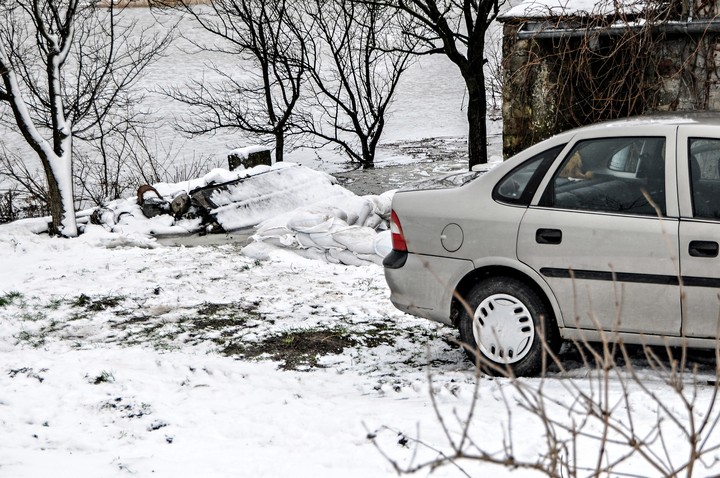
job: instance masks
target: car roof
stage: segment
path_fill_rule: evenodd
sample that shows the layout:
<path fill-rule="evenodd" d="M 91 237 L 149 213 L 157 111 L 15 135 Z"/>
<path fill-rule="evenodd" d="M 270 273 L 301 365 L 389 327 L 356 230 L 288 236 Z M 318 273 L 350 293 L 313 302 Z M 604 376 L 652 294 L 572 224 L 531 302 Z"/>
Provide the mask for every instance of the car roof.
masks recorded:
<path fill-rule="evenodd" d="M 600 130 L 608 128 L 626 128 L 630 126 L 669 125 L 685 125 L 692 124 L 712 126 L 720 126 L 720 112 L 696 111 L 690 112 L 657 113 L 620 119 L 606 121 L 573 129 L 574 132 Z"/>
<path fill-rule="evenodd" d="M 650 127 L 659 125 L 666 126 L 694 125 L 703 126 L 720 127 L 720 111 L 688 111 L 686 112 L 671 112 L 653 113 L 645 115 L 605 121 L 570 129 L 556 134 L 542 141 L 532 145 L 509 158 L 507 162 L 513 159 L 523 161 L 543 151 L 552 145 L 557 145 L 571 141 L 574 136 L 579 133 L 591 138 L 594 132 L 604 132 L 613 135 L 613 130 L 625 131 L 618 136 L 626 136 L 633 133 L 638 128 Z M 608 136 L 608 134 L 601 134 L 598 136 Z M 516 165 L 513 161 L 511 164 Z"/>

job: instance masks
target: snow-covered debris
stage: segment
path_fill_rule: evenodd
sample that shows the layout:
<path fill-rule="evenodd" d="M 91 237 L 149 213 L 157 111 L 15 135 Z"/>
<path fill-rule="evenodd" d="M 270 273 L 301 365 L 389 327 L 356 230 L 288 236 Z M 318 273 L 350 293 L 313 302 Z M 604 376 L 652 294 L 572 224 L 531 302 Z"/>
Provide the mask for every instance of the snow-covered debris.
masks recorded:
<path fill-rule="evenodd" d="M 230 156 L 236 156 L 243 159 L 247 159 L 251 154 L 266 151 L 270 148 L 260 145 L 255 145 L 241 148 L 237 148 L 232 150 L 227 154 Z"/>
<path fill-rule="evenodd" d="M 603 0 L 599 1 L 591 0 L 526 0 L 508 10 L 500 15 L 500 20 L 515 18 L 545 18 L 565 16 L 608 16 L 616 13 L 629 14 L 639 14 L 646 8 L 646 2 L 642 0 Z"/>
<path fill-rule="evenodd" d="M 137 233 L 153 236 L 176 234 L 188 234 L 202 231 L 206 217 L 211 216 L 226 232 L 254 226 L 273 217 L 320 201 L 332 202 L 355 197 L 353 193 L 336 184 L 336 180 L 328 174 L 290 163 L 281 163 L 273 166 L 261 166 L 239 171 L 230 171 L 219 168 L 211 171 L 203 177 L 179 183 L 154 183 L 152 191 L 145 191 L 142 199 L 163 200 L 168 203 L 167 213 L 148 217 L 143 212 L 136 197 L 116 200 L 104 205 L 95 215 L 95 220 L 113 232 L 124 234 Z M 198 207 L 186 215 L 177 218 L 170 213 L 169 203 L 183 193 L 192 195 Z M 161 198 L 156 197 L 154 191 L 158 192 Z"/>
<path fill-rule="evenodd" d="M 209 194 L 207 198 L 212 208 L 209 212 L 226 231 L 254 226 L 265 220 L 303 206 L 311 205 L 320 202 L 333 202 L 356 196 L 351 192 L 336 184 L 336 180 L 331 175 L 291 163 L 279 163 L 271 167 L 265 166 L 257 166 L 246 171 L 251 173 L 247 179 L 242 178 L 236 181 L 220 185 L 209 186 Z"/>

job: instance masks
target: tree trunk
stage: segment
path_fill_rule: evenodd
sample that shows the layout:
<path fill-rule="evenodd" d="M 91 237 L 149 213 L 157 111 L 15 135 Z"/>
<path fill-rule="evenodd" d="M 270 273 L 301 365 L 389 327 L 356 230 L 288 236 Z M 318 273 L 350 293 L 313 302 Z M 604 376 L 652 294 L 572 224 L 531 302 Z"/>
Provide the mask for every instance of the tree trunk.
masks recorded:
<path fill-rule="evenodd" d="M 275 159 L 276 163 L 279 162 L 283 162 L 284 154 L 284 134 L 283 127 L 276 130 L 274 134 L 275 136 Z"/>
<path fill-rule="evenodd" d="M 57 180 L 54 176 L 50 167 L 46 165 L 45 169 L 48 186 L 49 205 L 51 214 L 51 223 L 49 229 L 49 233 L 52 235 L 62 235 L 62 218 L 63 214 L 62 205 L 63 204 L 61 195 Z M 47 161 L 43 161 L 44 164 Z"/>
<path fill-rule="evenodd" d="M 75 212 L 71 169 L 67 163 L 69 159 L 62 157 L 55 157 L 47 158 L 38 152 L 46 175 L 48 186 L 48 195 L 50 212 L 52 221 L 49 228 L 50 235 L 57 235 L 67 237 L 76 237 L 78 234 Z"/>
<path fill-rule="evenodd" d="M 58 235 L 66 237 L 77 237 L 78 233 L 75 210 L 73 185 L 72 182 L 72 165 L 70 156 L 71 152 L 67 152 L 62 156 L 51 158 L 48 162 L 49 166 L 45 168 L 48 182 L 50 205 L 52 220 L 52 224 L 49 232 L 54 235 Z"/>
<path fill-rule="evenodd" d="M 486 124 L 487 106 L 485 75 L 484 67 L 486 63 L 484 37 L 487 30 L 487 24 L 478 20 L 470 38 L 467 54 L 467 63 L 459 65 L 468 90 L 468 108 L 467 112 L 468 122 L 468 149 L 469 169 L 472 170 L 473 166 L 487 163 L 487 128 Z"/>
<path fill-rule="evenodd" d="M 362 158 L 362 169 L 374 169 L 374 162 L 375 148 L 370 146 L 367 136 L 361 140 Z"/>
<path fill-rule="evenodd" d="M 487 148 L 487 133 L 486 118 L 487 110 L 484 73 L 481 67 L 478 72 L 472 72 L 465 78 L 468 91 L 468 99 L 469 99 L 467 112 L 468 124 L 468 147 L 469 169 L 472 169 L 475 165 L 487 163 L 488 159 Z"/>

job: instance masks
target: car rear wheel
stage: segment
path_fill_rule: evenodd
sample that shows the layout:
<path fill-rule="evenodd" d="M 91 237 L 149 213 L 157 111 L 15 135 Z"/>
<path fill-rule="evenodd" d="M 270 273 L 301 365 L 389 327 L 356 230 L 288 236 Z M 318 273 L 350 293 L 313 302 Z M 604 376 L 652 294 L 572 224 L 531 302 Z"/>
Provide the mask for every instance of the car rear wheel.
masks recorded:
<path fill-rule="evenodd" d="M 468 357 L 485 371 L 494 375 L 502 375 L 510 372 L 517 376 L 536 375 L 541 371 L 544 351 L 542 343 L 543 337 L 554 350 L 557 341 L 557 328 L 553 317 L 545 303 L 534 290 L 518 280 L 507 277 L 492 277 L 477 283 L 466 296 L 467 307 L 462 307 L 459 324 L 460 336 Z"/>

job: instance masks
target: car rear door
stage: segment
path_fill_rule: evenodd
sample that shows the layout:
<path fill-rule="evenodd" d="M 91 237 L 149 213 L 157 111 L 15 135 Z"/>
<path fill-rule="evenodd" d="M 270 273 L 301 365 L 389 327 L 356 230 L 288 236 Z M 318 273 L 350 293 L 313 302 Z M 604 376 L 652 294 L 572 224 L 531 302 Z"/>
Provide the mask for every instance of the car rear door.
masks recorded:
<path fill-rule="evenodd" d="M 680 298 L 678 283 L 678 217 L 674 161 L 676 126 L 657 125 L 645 130 L 629 130 L 579 134 L 548 173 L 520 224 L 517 257 L 541 274 L 554 292 L 561 308 L 565 327 L 577 327 L 581 329 L 653 334 L 679 335 L 681 327 Z"/>
<path fill-rule="evenodd" d="M 683 334 L 689 337 L 717 337 L 720 312 L 720 259 L 718 255 L 720 240 L 720 171 L 718 171 L 720 158 L 720 126 L 685 125 L 678 129 L 678 155 L 677 170 L 680 207 L 680 259 L 683 287 Z"/>

